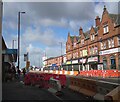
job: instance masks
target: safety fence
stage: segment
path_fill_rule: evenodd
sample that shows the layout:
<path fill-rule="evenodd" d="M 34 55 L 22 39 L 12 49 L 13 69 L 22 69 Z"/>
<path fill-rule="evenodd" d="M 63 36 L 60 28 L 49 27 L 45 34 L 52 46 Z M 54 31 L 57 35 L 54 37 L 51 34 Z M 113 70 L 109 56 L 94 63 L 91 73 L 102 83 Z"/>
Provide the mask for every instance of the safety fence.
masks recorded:
<path fill-rule="evenodd" d="M 39 87 L 48 88 L 50 87 L 49 81 L 51 77 L 52 77 L 57 80 L 59 80 L 62 87 L 66 86 L 66 76 L 61 74 L 46 73 L 39 72 L 35 73 L 37 72 L 30 72 L 26 74 L 24 80 L 24 84 L 27 85 L 39 85 Z"/>
<path fill-rule="evenodd" d="M 105 99 L 105 95 L 107 95 L 108 98 L 108 95 L 107 94 L 113 90 L 117 87 L 119 86 L 119 84 L 113 83 L 102 81 L 97 81 L 92 79 L 82 78 L 81 78 L 77 76 L 78 77 L 70 77 L 69 81 L 70 80 L 69 88 L 74 91 L 77 91 L 78 92 L 86 95 L 92 97 L 97 100 L 101 100 L 104 101 Z M 118 95 L 117 92 L 116 94 Z M 120 97 L 120 92 L 119 95 Z M 111 102 L 113 102 L 112 100 Z M 111 96 L 112 98 L 112 95 Z"/>
<path fill-rule="evenodd" d="M 102 78 L 111 77 L 120 77 L 120 70 L 90 70 L 88 71 L 80 71 L 80 74 L 78 75 L 82 76 L 95 77 L 104 77 Z"/>
<path fill-rule="evenodd" d="M 59 70 L 54 70 L 56 71 L 52 70 L 47 70 L 43 71 L 39 71 L 39 72 L 46 73 L 58 74 L 67 75 L 80 76 L 94 77 L 100 77 L 104 78 L 111 77 L 120 77 L 120 70 L 95 70 L 83 71 L 77 72 L 79 71 L 73 71 Z M 35 72 L 37 72 L 36 70 Z"/>

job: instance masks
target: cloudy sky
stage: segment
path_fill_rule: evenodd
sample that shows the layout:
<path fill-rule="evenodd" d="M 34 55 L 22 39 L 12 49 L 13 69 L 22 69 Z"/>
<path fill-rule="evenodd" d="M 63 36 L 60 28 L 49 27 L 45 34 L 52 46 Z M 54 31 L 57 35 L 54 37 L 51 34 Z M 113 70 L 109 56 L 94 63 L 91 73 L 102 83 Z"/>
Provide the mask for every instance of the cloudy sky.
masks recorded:
<path fill-rule="evenodd" d="M 94 2 L 90 0 L 90 2 L 67 2 L 55 2 L 29 2 L 18 2 L 14 2 L 14 0 L 11 0 L 13 2 L 9 2 L 10 0 L 3 0 L 3 29 L 2 34 L 5 40 L 6 44 L 8 48 L 12 48 L 12 41 L 15 40 L 15 46 L 13 47 L 17 48 L 17 36 L 18 38 L 17 31 L 18 13 L 19 11 L 23 11 L 27 12 L 25 14 L 21 14 L 21 26 L 20 41 L 21 45 L 20 52 L 20 66 L 23 67 L 25 66 L 25 63 L 23 59 L 25 53 L 29 52 L 29 59 L 31 63 L 31 65 L 40 66 L 41 64 L 41 59 L 45 52 L 48 58 L 53 56 L 57 56 L 61 55 L 61 49 L 60 42 L 62 42 L 62 51 L 64 55 L 65 53 L 65 46 L 67 38 L 68 33 L 69 31 L 71 35 L 78 35 L 78 33 L 80 26 L 82 27 L 84 31 L 90 30 L 91 26 L 95 26 L 95 18 L 97 15 L 101 18 L 103 10 L 105 4 L 109 13 L 118 13 L 118 2 Z"/>

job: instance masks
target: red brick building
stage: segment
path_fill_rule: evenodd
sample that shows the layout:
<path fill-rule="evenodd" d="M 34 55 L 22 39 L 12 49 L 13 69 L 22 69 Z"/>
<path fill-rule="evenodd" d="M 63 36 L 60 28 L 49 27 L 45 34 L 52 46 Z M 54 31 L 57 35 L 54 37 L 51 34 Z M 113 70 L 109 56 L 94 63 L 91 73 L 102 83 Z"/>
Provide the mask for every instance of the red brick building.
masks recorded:
<path fill-rule="evenodd" d="M 60 68 L 61 64 L 62 64 L 63 69 L 71 71 L 72 70 L 78 71 L 83 70 L 96 70 L 115 69 L 119 69 L 120 71 L 120 19 L 120 15 L 116 14 L 110 14 L 107 10 L 105 6 L 104 7 L 102 17 L 100 20 L 99 16 L 96 16 L 95 21 L 95 26 L 92 26 L 91 29 L 85 32 L 84 32 L 82 27 L 80 27 L 78 36 L 71 36 L 69 32 L 68 35 L 66 43 L 66 55 L 61 57 L 62 56 L 59 56 L 47 59 L 47 67 L 50 66 L 56 66 Z M 63 65 L 63 60 L 65 57 L 66 59 Z"/>
<path fill-rule="evenodd" d="M 59 69 L 60 71 L 61 67 L 61 66 L 64 62 L 65 64 L 66 59 L 66 55 L 61 55 L 63 56 L 52 57 L 45 60 L 46 62 L 46 66 L 45 64 L 46 68 L 47 69 L 54 70 L 58 70 Z"/>
<path fill-rule="evenodd" d="M 82 27 L 80 27 L 78 36 L 70 36 L 70 33 L 68 33 L 68 36 L 66 44 L 66 56 L 67 60 L 66 65 L 67 66 L 66 69 L 75 70 L 82 70 L 101 69 L 120 69 L 120 20 L 118 19 L 120 16 L 117 14 L 109 14 L 109 13 L 106 8 L 107 7 L 104 7 L 102 16 L 101 20 L 98 16 L 95 18 L 95 22 L 96 24 L 94 28 L 92 25 L 91 29 L 85 32 L 83 31 Z"/>

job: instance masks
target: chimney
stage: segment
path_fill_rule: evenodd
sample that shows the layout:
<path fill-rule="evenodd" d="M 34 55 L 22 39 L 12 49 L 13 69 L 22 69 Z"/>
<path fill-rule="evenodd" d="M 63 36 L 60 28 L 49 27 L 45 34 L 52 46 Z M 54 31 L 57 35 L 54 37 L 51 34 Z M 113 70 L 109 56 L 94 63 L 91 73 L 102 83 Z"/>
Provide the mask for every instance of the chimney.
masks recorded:
<path fill-rule="evenodd" d="M 81 26 L 79 30 L 79 35 L 83 34 L 83 30 Z"/>
<path fill-rule="evenodd" d="M 96 16 L 95 23 L 96 21 L 96 27 L 100 25 L 100 20 L 99 16 Z"/>

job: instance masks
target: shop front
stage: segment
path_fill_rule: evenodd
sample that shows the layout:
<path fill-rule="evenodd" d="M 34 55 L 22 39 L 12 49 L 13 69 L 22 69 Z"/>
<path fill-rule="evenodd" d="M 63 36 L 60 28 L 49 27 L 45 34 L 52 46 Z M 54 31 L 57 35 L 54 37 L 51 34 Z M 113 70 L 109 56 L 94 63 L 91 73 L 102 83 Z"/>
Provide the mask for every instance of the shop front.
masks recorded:
<path fill-rule="evenodd" d="M 80 60 L 79 58 L 80 70 L 84 70 L 82 71 L 87 70 L 86 64 L 87 58 L 81 58 Z"/>
<path fill-rule="evenodd" d="M 66 66 L 65 70 L 70 71 L 72 71 L 72 61 L 68 61 L 66 62 Z"/>
<path fill-rule="evenodd" d="M 79 71 L 79 69 L 78 58 L 77 60 L 73 60 L 72 62 L 73 70 L 75 71 Z"/>
<path fill-rule="evenodd" d="M 90 57 L 88 58 L 89 70 L 98 70 L 98 66 L 97 68 L 98 64 L 98 56 L 94 56 L 96 57 Z"/>

